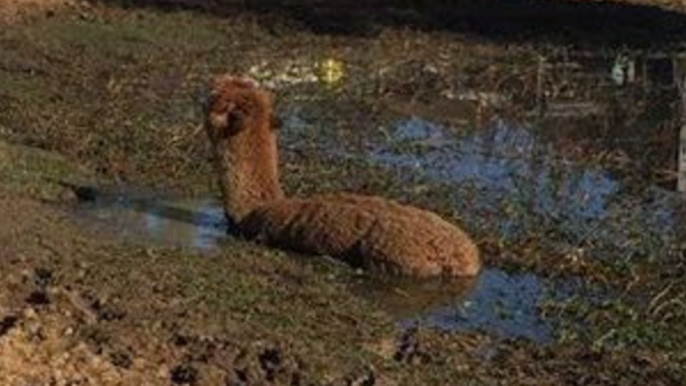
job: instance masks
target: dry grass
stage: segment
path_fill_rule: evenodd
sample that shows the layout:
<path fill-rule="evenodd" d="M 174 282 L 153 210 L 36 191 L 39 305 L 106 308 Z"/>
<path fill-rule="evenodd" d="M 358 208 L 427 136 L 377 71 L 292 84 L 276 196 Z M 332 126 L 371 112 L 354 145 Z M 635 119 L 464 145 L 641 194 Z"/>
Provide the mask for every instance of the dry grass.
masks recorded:
<path fill-rule="evenodd" d="M 0 0 L 0 23 L 14 22 L 32 14 L 53 12 L 60 8 L 75 3 L 70 0 Z"/>

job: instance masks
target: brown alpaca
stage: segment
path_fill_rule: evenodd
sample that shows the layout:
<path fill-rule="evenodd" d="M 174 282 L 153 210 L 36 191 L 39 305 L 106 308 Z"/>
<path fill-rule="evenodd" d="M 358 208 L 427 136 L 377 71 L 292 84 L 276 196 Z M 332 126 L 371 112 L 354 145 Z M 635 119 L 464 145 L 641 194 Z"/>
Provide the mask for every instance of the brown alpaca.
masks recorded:
<path fill-rule="evenodd" d="M 426 276 L 442 275 L 451 276 L 475 276 L 481 266 L 477 247 L 463 231 L 433 213 L 380 198 L 342 193 L 321 195 L 306 199 L 284 197 L 278 178 L 278 154 L 276 133 L 272 120 L 272 102 L 270 93 L 260 88 L 254 80 L 225 75 L 215 79 L 208 103 L 205 127 L 210 140 L 223 197 L 224 209 L 227 217 L 246 237 L 264 242 L 269 245 L 306 253 L 331 255 L 352 265 L 405 275 Z"/>

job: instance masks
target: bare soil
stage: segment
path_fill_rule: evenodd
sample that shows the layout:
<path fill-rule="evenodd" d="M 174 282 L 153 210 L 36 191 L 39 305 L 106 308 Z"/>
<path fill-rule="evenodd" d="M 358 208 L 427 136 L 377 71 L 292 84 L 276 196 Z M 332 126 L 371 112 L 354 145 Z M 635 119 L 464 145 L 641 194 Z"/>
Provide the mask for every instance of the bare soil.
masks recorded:
<path fill-rule="evenodd" d="M 70 0 L 0 0 L 0 23 L 8 23 L 17 22 L 37 14 L 51 14 L 67 6 L 74 5 L 74 2 Z"/>
<path fill-rule="evenodd" d="M 14 386 L 34 384 L 79 385 L 532 385 L 683 385 L 686 381 L 684 288 L 686 275 L 683 243 L 626 256 L 611 250 L 611 259 L 599 259 L 575 245 L 551 248 L 548 242 L 566 237 L 543 229 L 515 242 L 507 242 L 495 231 L 473 221 L 465 224 L 476 236 L 488 264 L 516 271 L 533 271 L 550 278 L 575 276 L 607 290 L 611 297 L 598 303 L 581 298 L 541 305 L 542 312 L 558 323 L 555 340 L 546 346 L 479 332 L 448 332 L 424 328 L 400 331 L 387 314 L 351 291 L 349 284 L 357 272 L 232 239 L 218 256 L 208 257 L 189 250 L 126 244 L 79 225 L 70 215 L 80 195 L 67 185 L 140 186 L 166 193 L 205 194 L 214 190 L 204 135 L 199 129 L 202 86 L 211 74 L 228 71 L 273 74 L 290 67 L 296 75 L 317 70 L 316 63 L 333 58 L 346 63 L 346 83 L 327 87 L 299 82 L 300 76 L 273 80 L 279 89 L 281 112 L 299 106 L 301 119 L 316 123 L 284 140 L 282 163 L 286 187 L 293 195 L 342 190 L 383 195 L 436 211 L 458 223 L 464 220 L 454 205 L 472 205 L 482 192 L 456 196 L 452 186 L 413 177 L 408 173 L 328 154 L 331 142 L 362 150 L 371 139 L 388 138 L 387 123 L 408 112 L 452 122 L 480 122 L 488 112 L 476 105 L 463 116 L 436 103 L 436 95 L 454 85 L 480 93 L 510 91 L 525 104 L 530 103 L 539 55 L 564 52 L 571 47 L 601 47 L 614 53 L 633 46 L 663 50 L 682 44 L 683 15 L 657 13 L 611 13 L 627 18 L 608 24 L 615 33 L 589 40 L 574 40 L 596 34 L 580 27 L 549 29 L 534 23 L 499 24 L 498 13 L 485 24 L 450 23 L 451 19 L 423 18 L 422 7 L 390 10 L 371 20 L 353 12 L 340 19 L 326 7 L 284 10 L 279 6 L 216 10 L 149 3 L 103 1 L 55 12 L 39 13 L 0 28 L 0 307 L 0 384 Z M 663 154 L 665 142 L 637 144 L 633 140 L 610 145 L 638 163 L 644 154 Z M 605 163 L 596 151 L 570 150 L 589 163 Z M 639 228 L 635 239 L 650 246 L 661 238 Z M 646 180 L 663 160 L 648 156 Z M 616 18 L 595 16 L 596 25 Z M 661 128 L 671 136 L 674 125 Z M 593 135 L 593 145 L 606 149 Z"/>

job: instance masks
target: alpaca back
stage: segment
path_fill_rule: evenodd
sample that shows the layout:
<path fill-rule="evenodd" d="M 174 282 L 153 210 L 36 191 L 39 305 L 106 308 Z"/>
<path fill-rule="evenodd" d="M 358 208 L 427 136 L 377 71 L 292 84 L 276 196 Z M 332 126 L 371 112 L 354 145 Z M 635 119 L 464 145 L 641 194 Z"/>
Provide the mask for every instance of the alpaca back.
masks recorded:
<path fill-rule="evenodd" d="M 475 276 L 480 268 L 480 261 L 477 247 L 463 231 L 430 212 L 377 197 L 346 194 L 329 194 L 306 199 L 283 199 L 261 207 L 248 215 L 239 225 L 246 237 L 260 240 L 267 244 L 305 253 L 330 255 L 354 266 L 370 268 L 392 273 L 419 276 Z"/>
<path fill-rule="evenodd" d="M 463 231 L 432 213 L 380 198 L 340 193 L 318 196 L 308 199 L 285 199 L 279 183 L 277 141 L 273 123 L 271 94 L 261 88 L 251 79 L 226 75 L 215 79 L 207 108 L 205 128 L 212 146 L 216 168 L 221 186 L 225 212 L 230 222 L 237 224 L 239 231 L 249 238 L 261 240 L 272 246 L 313 254 L 330 255 L 345 261 L 354 266 L 373 268 L 394 273 L 419 276 L 474 276 L 479 272 L 480 262 L 477 248 Z"/>

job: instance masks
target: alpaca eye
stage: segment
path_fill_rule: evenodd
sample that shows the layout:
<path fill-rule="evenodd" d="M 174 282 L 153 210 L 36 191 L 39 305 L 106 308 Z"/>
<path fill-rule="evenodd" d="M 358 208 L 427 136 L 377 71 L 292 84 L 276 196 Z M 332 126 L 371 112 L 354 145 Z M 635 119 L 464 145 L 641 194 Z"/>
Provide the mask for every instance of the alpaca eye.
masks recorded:
<path fill-rule="evenodd" d="M 273 130 L 277 130 L 281 129 L 282 125 L 283 124 L 282 119 L 275 115 L 272 115 L 271 118 L 271 129 Z"/>
<path fill-rule="evenodd" d="M 225 132 L 227 136 L 235 135 L 244 129 L 245 114 L 239 109 L 232 109 L 227 115 L 227 126 Z"/>

